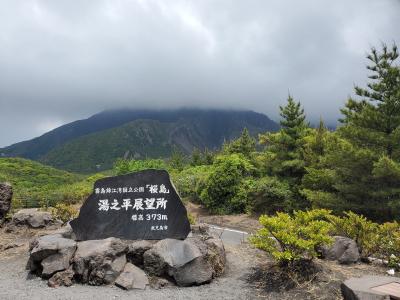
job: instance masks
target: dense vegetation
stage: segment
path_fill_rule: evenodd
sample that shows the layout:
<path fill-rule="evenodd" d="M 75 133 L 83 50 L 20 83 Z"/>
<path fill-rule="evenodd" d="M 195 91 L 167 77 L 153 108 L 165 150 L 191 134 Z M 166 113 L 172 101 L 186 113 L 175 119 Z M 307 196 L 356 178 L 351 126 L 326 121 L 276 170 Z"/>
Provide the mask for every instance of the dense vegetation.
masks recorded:
<path fill-rule="evenodd" d="M 26 207 L 51 206 L 58 202 L 72 203 L 76 203 L 83 200 L 92 191 L 93 182 L 101 177 L 101 174 L 89 177 L 87 177 L 52 168 L 33 161 L 19 158 L 0 158 L 0 182 L 8 182 L 12 184 L 14 192 L 13 201 L 13 208 Z"/>

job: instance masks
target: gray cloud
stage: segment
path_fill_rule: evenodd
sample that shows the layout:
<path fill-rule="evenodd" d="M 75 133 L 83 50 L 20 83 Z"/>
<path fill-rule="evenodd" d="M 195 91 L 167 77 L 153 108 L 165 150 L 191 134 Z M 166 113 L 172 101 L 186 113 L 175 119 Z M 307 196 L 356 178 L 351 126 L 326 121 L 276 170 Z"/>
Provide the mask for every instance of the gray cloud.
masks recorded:
<path fill-rule="evenodd" d="M 371 46 L 379 46 L 380 42 L 398 41 L 400 36 L 400 2 L 395 0 L 364 1 L 278 0 L 217 0 L 188 1 L 180 0 L 88 0 L 84 1 L 50 0 L 3 0 L 0 14 L 0 146 L 36 136 L 62 123 L 86 117 L 107 108 L 124 106 L 157 108 L 186 106 L 244 108 L 263 112 L 273 118 L 278 119 L 278 105 L 285 102 L 288 91 L 303 103 L 310 118 L 315 120 L 321 116 L 333 123 L 339 115 L 339 109 L 352 91 L 354 83 L 364 85 L 366 81 L 365 55 Z"/>

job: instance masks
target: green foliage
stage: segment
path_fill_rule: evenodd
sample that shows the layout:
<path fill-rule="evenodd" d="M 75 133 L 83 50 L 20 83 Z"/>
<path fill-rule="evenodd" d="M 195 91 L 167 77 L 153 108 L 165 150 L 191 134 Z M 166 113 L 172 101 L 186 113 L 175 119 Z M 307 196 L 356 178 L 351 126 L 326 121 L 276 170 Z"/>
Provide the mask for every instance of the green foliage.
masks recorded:
<path fill-rule="evenodd" d="M 199 200 L 199 190 L 201 190 L 204 182 L 212 170 L 210 166 L 196 166 L 194 167 L 187 168 L 179 172 L 173 171 L 171 174 L 174 184 L 178 192 L 181 197 L 190 199 L 191 201 L 198 202 Z"/>
<path fill-rule="evenodd" d="M 148 169 L 154 169 L 163 170 L 167 169 L 167 165 L 166 164 L 163 160 L 159 159 L 148 159 L 144 160 L 128 159 L 119 159 L 115 162 L 114 166 L 114 170 L 117 176 L 118 175 L 122 175 L 134 172 L 136 172 Z"/>
<path fill-rule="evenodd" d="M 194 148 L 191 155 L 190 164 L 192 166 L 197 166 L 202 164 L 202 161 L 201 152 L 198 148 Z"/>
<path fill-rule="evenodd" d="M 399 269 L 400 257 L 400 223 L 396 222 L 389 222 L 379 225 L 378 233 L 378 237 L 376 241 L 376 254 L 379 258 L 383 259 L 388 260 L 390 266 Z"/>
<path fill-rule="evenodd" d="M 333 225 L 332 233 L 339 235 L 346 236 L 354 240 L 357 244 L 363 258 L 366 258 L 370 256 L 378 257 L 393 262 L 395 259 L 400 257 L 400 224 L 397 222 L 388 222 L 381 224 L 374 223 L 361 215 L 358 215 L 352 212 L 346 212 L 343 217 L 330 215 L 328 218 Z"/>
<path fill-rule="evenodd" d="M 272 214 L 278 211 L 290 212 L 293 206 L 292 202 L 293 200 L 293 196 L 288 184 L 285 182 L 275 177 L 266 176 L 256 180 L 252 180 L 252 184 L 248 184 L 243 188 L 247 199 L 247 211 L 250 213 L 255 213 L 259 214 L 261 213 Z"/>
<path fill-rule="evenodd" d="M 239 138 L 223 145 L 223 152 L 226 154 L 232 154 L 234 153 L 241 154 L 247 157 L 250 157 L 251 153 L 255 152 L 256 150 L 256 141 L 249 133 L 248 129 L 244 128 Z"/>
<path fill-rule="evenodd" d="M 52 191 L 49 198 L 51 202 L 46 206 L 51 206 L 56 203 L 73 204 L 83 203 L 89 196 L 92 192 L 95 181 L 96 181 L 107 176 L 99 173 L 84 179 L 78 182 L 68 185 L 62 185 L 58 188 Z"/>
<path fill-rule="evenodd" d="M 373 73 L 369 76 L 371 80 L 366 89 L 356 86 L 355 92 L 361 99 L 349 99 L 342 111 L 344 118 L 341 120 L 345 126 L 341 130 L 343 135 L 358 146 L 370 148 L 379 153 L 395 159 L 400 159 L 400 146 L 399 142 L 400 119 L 400 66 L 395 63 L 399 56 L 397 46 L 393 45 L 391 50 L 383 43 L 381 52 L 372 47 L 370 54 L 367 57 L 371 64 L 366 68 Z"/>
<path fill-rule="evenodd" d="M 57 203 L 54 208 L 51 209 L 51 212 L 54 218 L 62 221 L 64 224 L 77 217 L 79 212 L 78 211 L 74 206 L 67 204 L 61 203 Z"/>
<path fill-rule="evenodd" d="M 263 228 L 258 231 L 255 235 L 250 238 L 250 242 L 258 248 L 264 250 L 270 254 L 282 265 L 289 265 L 298 260 L 311 260 L 317 256 L 316 248 L 325 245 L 331 244 L 333 240 L 329 235 L 332 225 L 326 220 L 330 213 L 328 210 L 312 210 L 308 211 L 295 211 L 293 216 L 286 213 L 279 212 L 274 216 L 262 215 L 259 220 Z"/>
<path fill-rule="evenodd" d="M 214 160 L 214 153 L 207 148 L 204 151 L 202 156 L 203 160 L 203 164 L 206 165 L 212 165 Z"/>
<path fill-rule="evenodd" d="M 249 176 L 254 170 L 254 168 L 248 159 L 241 154 L 231 154 L 229 155 L 221 155 L 216 157 L 213 166 L 212 170 L 205 182 L 204 188 L 201 192 L 200 198 L 206 207 L 212 212 L 221 214 L 224 213 L 239 213 L 245 211 L 246 202 L 237 197 L 235 197 L 238 192 L 243 177 Z"/>
<path fill-rule="evenodd" d="M 192 152 L 190 160 L 190 164 L 191 166 L 210 165 L 213 163 L 214 156 L 212 152 L 206 148 L 203 152 L 198 149 L 199 148 L 194 148 Z"/>
<path fill-rule="evenodd" d="M 188 212 L 187 214 L 189 222 L 191 225 L 195 225 L 196 223 L 196 219 L 194 215 Z"/>
<path fill-rule="evenodd" d="M 344 118 L 340 121 L 344 124 L 334 133 L 320 133 L 319 146 L 322 151 L 311 150 L 316 147 L 316 140 L 307 139 L 306 174 L 302 180 L 302 194 L 312 203 L 313 207 L 323 207 L 332 209 L 337 213 L 350 210 L 374 220 L 381 221 L 400 219 L 400 72 L 400 66 L 394 64 L 399 55 L 395 45 L 390 51 L 384 44 L 380 52 L 373 48 L 367 59 L 372 63 L 367 67 L 373 74 L 368 77 L 372 80 L 367 86 L 367 90 L 356 86 L 355 94 L 362 99 L 349 99 L 342 111 Z"/>
<path fill-rule="evenodd" d="M 174 169 L 181 171 L 185 167 L 186 163 L 186 160 L 184 155 L 182 151 L 179 149 L 175 147 L 174 148 L 169 161 L 169 165 Z"/>
<path fill-rule="evenodd" d="M 56 202 L 54 195 L 55 191 L 63 187 L 72 185 L 84 180 L 84 176 L 78 175 L 55 169 L 51 167 L 43 165 L 39 163 L 24 159 L 16 158 L 0 158 L 0 182 L 10 182 L 13 186 L 14 193 L 12 206 L 14 209 L 25 206 L 28 207 L 34 207 L 43 206 L 47 207 Z"/>
<path fill-rule="evenodd" d="M 333 225 L 333 232 L 334 234 L 348 237 L 354 240 L 357 244 L 359 248 L 362 257 L 367 257 L 377 252 L 377 242 L 379 231 L 379 225 L 369 220 L 362 215 L 358 215 L 352 212 L 345 212 L 344 217 L 332 216 L 334 215 L 329 216 L 329 219 Z"/>
<path fill-rule="evenodd" d="M 169 142 L 168 137 L 169 127 L 162 122 L 151 120 L 137 120 L 118 127 L 109 129 L 86 135 L 74 139 L 52 149 L 39 159 L 41 162 L 73 172 L 90 173 L 111 169 L 116 160 L 123 157 L 136 160 L 150 158 L 163 158 L 167 157 L 172 153 L 173 145 Z"/>
<path fill-rule="evenodd" d="M 309 127 L 305 120 L 305 116 L 304 111 L 301 107 L 300 102 L 295 102 L 293 98 L 289 95 L 286 106 L 280 108 L 282 118 L 280 131 L 273 133 L 267 133 L 260 136 L 260 144 L 266 145 L 265 153 L 267 174 L 271 176 L 276 176 L 288 183 L 292 192 L 293 200 L 291 209 L 304 209 L 309 206 L 305 198 L 300 192 L 300 186 L 302 178 L 306 171 L 305 166 L 304 150 L 305 138 L 310 132 Z"/>

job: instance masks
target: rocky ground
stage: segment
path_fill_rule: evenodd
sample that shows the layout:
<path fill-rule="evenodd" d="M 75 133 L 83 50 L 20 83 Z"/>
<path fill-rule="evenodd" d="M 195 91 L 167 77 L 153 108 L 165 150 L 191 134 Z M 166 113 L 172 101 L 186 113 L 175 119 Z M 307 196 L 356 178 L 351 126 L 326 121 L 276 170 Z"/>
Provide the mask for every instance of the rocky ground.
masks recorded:
<path fill-rule="evenodd" d="M 254 289 L 247 282 L 247 275 L 261 257 L 259 252 L 253 249 L 249 250 L 247 245 L 233 246 L 227 246 L 227 267 L 223 276 L 214 280 L 212 283 L 200 286 L 182 288 L 170 286 L 158 290 L 149 288 L 144 291 L 125 291 L 113 286 L 92 286 L 75 284 L 71 287 L 48 288 L 46 281 L 28 274 L 25 268 L 28 257 L 28 241 L 34 235 L 46 232 L 23 229 L 18 234 L 1 232 L 1 246 L 10 249 L 1 251 L 0 258 L 0 299 L 118 299 L 234 299 L 258 299 Z"/>
<path fill-rule="evenodd" d="M 12 232 L 0 228 L 0 299 L 148 299 L 262 299 L 342 299 L 340 291 L 340 285 L 343 280 L 352 277 L 360 277 L 367 274 L 372 275 L 386 275 L 387 269 L 381 266 L 359 263 L 346 266 L 331 261 L 317 260 L 318 269 L 316 273 L 311 273 L 309 280 L 299 282 L 292 273 L 284 276 L 275 270 L 271 259 L 263 252 L 252 248 L 246 243 L 236 243 L 231 243 L 229 239 L 225 243 L 227 259 L 227 266 L 224 274 L 209 284 L 192 287 L 184 287 L 169 286 L 159 289 L 148 287 L 145 291 L 137 290 L 126 291 L 114 286 L 94 286 L 75 284 L 70 287 L 49 288 L 46 281 L 27 273 L 25 268 L 28 257 L 29 240 L 36 236 L 51 233 L 53 229 L 29 229 L 23 226 Z M 230 227 L 245 231 L 255 231 L 257 227 L 257 221 L 244 215 L 238 216 L 212 216 L 203 211 L 201 207 L 189 204 L 189 211 L 197 216 L 198 220 L 212 224 Z M 283 284 L 283 282 L 290 282 L 290 284 Z"/>

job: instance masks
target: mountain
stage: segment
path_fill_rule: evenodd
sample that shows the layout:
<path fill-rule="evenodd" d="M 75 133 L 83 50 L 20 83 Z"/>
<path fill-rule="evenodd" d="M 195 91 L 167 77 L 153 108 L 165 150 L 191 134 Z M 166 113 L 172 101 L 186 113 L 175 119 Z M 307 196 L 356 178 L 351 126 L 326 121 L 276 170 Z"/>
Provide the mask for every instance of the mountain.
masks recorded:
<path fill-rule="evenodd" d="M 261 132 L 278 130 L 278 125 L 263 114 L 250 111 L 216 110 L 185 109 L 173 110 L 134 110 L 127 109 L 105 111 L 86 119 L 73 122 L 57 128 L 37 138 L 15 144 L 0 150 L 1 156 L 17 156 L 37 160 L 61 169 L 78 172 L 90 172 L 111 167 L 116 158 L 128 155 L 136 158 L 155 157 L 167 157 L 175 146 L 184 152 L 189 153 L 194 147 L 202 149 L 206 148 L 213 149 L 220 147 L 225 140 L 230 140 L 237 137 L 244 127 L 248 128 L 251 134 L 257 134 Z"/>

